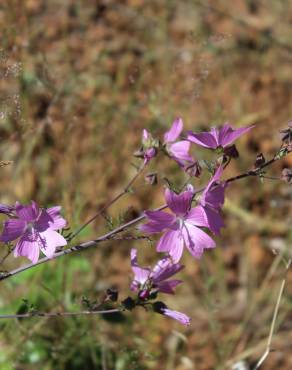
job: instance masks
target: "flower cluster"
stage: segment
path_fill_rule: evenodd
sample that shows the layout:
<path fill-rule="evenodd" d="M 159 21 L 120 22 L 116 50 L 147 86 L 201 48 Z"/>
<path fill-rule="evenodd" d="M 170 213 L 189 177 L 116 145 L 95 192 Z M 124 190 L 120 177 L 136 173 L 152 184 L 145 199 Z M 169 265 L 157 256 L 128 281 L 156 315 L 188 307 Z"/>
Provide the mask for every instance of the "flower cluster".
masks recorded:
<path fill-rule="evenodd" d="M 227 183 L 221 180 L 226 158 L 236 157 L 237 151 L 233 143 L 239 137 L 250 130 L 253 126 L 234 129 L 227 123 L 221 128 L 212 128 L 210 132 L 195 133 L 189 132 L 183 137 L 183 122 L 181 118 L 176 118 L 168 131 L 164 133 L 162 142 L 155 138 L 144 128 L 142 138 L 142 147 L 137 155 L 143 159 L 144 166 L 148 164 L 160 151 L 172 159 L 185 171 L 193 176 L 199 177 L 202 168 L 190 153 L 191 145 L 196 144 L 204 148 L 213 150 L 219 154 L 223 154 L 223 159 L 215 161 L 211 166 L 213 170 L 211 178 L 203 190 L 195 189 L 190 183 L 179 194 L 170 188 L 166 188 L 164 194 L 168 211 L 148 210 L 143 213 L 147 221 L 138 228 L 146 234 L 162 233 L 156 247 L 157 252 L 165 253 L 153 268 L 139 266 L 137 260 L 137 249 L 131 249 L 131 265 L 134 276 L 130 289 L 136 294 L 136 299 L 129 298 L 124 301 L 124 307 L 134 307 L 138 305 L 146 307 L 151 306 L 153 311 L 172 318 L 185 325 L 190 325 L 190 318 L 183 313 L 169 309 L 164 302 L 156 300 L 159 293 L 174 294 L 176 287 L 183 281 L 171 278 L 184 268 L 180 263 L 185 246 L 192 256 L 198 259 L 203 255 L 204 251 L 215 247 L 215 241 L 209 234 L 218 235 L 224 224 L 221 213 L 224 202 L 224 195 Z M 66 225 L 66 220 L 60 215 L 61 207 L 42 208 L 33 200 L 30 205 L 24 205 L 18 202 L 13 206 L 0 204 L 0 212 L 9 218 L 4 223 L 0 241 L 7 243 L 17 240 L 14 250 L 14 257 L 24 256 L 28 258 L 33 264 L 37 263 L 41 251 L 47 258 L 54 258 L 57 248 L 66 246 L 67 242 L 60 232 Z M 290 129 L 282 132 L 284 141 L 291 141 Z M 282 177 L 291 181 L 291 173 L 286 171 Z"/>
<path fill-rule="evenodd" d="M 176 280 L 166 280 L 183 268 L 179 263 L 185 246 L 194 258 L 200 259 L 205 250 L 215 248 L 215 242 L 208 232 L 218 235 L 224 224 L 221 214 L 221 210 L 224 203 L 224 195 L 227 183 L 221 180 L 224 165 L 218 164 L 210 180 L 199 197 L 200 191 L 196 191 L 190 183 L 183 192 L 177 193 L 166 187 L 164 195 L 169 212 L 158 210 L 148 210 L 144 212 L 147 222 L 139 226 L 140 231 L 148 234 L 163 233 L 156 246 L 156 251 L 166 253 L 165 257 L 158 262 L 152 270 L 138 266 L 137 261 L 137 250 L 131 250 L 131 261 L 134 278 L 130 288 L 138 294 L 138 299 L 146 301 L 150 300 L 159 293 L 165 293 L 174 294 L 174 288 L 182 281 Z M 191 142 L 230 157 L 236 157 L 235 153 L 238 153 L 235 146 L 230 147 L 236 139 L 250 130 L 253 126 L 234 129 L 227 123 L 221 128 L 212 128 L 210 132 L 196 133 L 188 132 L 186 138 L 177 141 L 183 130 L 183 122 L 179 117 L 173 123 L 169 131 L 165 132 L 162 147 L 169 157 L 173 159 L 185 170 L 193 166 L 196 162 L 189 153 Z M 156 155 L 160 146 L 145 129 L 143 134 L 144 154 L 144 160 L 146 164 Z M 154 311 L 171 317 L 186 325 L 190 324 L 190 320 L 185 314 L 170 310 L 163 302 L 157 301 L 153 305 Z M 151 145 L 156 142 L 156 147 Z"/>

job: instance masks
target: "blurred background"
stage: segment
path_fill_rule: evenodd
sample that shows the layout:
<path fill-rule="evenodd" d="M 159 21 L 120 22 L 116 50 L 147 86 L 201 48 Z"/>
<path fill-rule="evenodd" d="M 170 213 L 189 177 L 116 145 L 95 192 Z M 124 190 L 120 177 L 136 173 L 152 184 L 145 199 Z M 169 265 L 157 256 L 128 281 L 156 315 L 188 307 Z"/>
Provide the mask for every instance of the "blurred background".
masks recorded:
<path fill-rule="evenodd" d="M 94 0 L 3 0 L 0 5 L 0 114 L 1 160 L 13 162 L 1 168 L 0 203 L 29 202 L 32 198 L 44 206 L 61 205 L 72 232 L 123 188 L 136 171 L 139 161 L 131 155 L 139 148 L 144 127 L 159 137 L 169 127 L 175 117 L 182 116 L 186 129 L 198 131 L 229 121 L 236 127 L 253 124 L 257 127 L 237 142 L 240 158 L 232 162 L 225 174 L 226 178 L 251 168 L 258 153 L 262 152 L 268 160 L 280 146 L 279 130 L 285 128 L 292 115 L 292 27 L 292 1 L 208 0 Z M 186 252 L 182 262 L 187 266 L 180 276 L 186 283 L 177 289 L 177 295 L 166 300 L 170 307 L 187 313 L 192 319 L 192 326 L 185 328 L 170 319 L 137 309 L 123 319 L 109 321 L 102 317 L 85 317 L 0 321 L 0 369 L 42 369 L 193 370 L 230 369 L 236 364 L 239 370 L 249 370 L 264 351 L 280 283 L 286 272 L 282 257 L 291 254 L 291 188 L 283 182 L 247 178 L 228 187 L 224 216 L 226 227 L 217 241 L 218 248 L 206 253 L 199 264 Z M 114 286 L 126 298 L 131 280 L 129 253 L 132 247 L 138 247 L 141 265 L 153 264 L 157 257 L 154 246 L 144 241 L 112 241 L 101 244 L 96 248 L 53 261 L 1 282 L 0 313 L 20 312 L 27 304 L 43 311 L 81 310 L 83 296 L 92 301 L 101 299 L 106 289 Z M 109 209 L 107 216 L 111 223 L 100 217 L 77 237 L 75 242 L 90 240 L 123 221 L 130 220 L 145 209 L 158 206 L 162 203 L 163 176 L 180 187 L 186 179 L 176 165 L 160 157 L 152 162 L 148 172 L 159 171 L 159 183 L 152 187 L 141 178 L 135 184 L 134 193 L 126 196 Z M 292 274 L 289 270 L 272 345 L 273 350 L 261 369 L 291 369 L 292 315 Z M 282 168 L 291 166 L 291 156 L 271 167 L 268 175 L 279 176 Z M 0 269 L 9 270 L 26 263 L 26 259 L 10 257 Z M 192 150 L 197 159 L 204 159 L 207 152 L 197 147 Z M 206 181 L 204 177 L 193 181 L 196 187 Z M 1 245 L 1 258 L 7 253 L 6 246 Z"/>

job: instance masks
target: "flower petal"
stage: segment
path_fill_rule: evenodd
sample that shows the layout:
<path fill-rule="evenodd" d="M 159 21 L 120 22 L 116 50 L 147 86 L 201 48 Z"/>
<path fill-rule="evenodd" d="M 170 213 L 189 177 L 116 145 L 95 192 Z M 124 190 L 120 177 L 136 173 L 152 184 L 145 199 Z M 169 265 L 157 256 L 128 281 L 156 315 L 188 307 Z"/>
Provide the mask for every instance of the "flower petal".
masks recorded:
<path fill-rule="evenodd" d="M 133 281 L 131 285 L 131 289 L 135 291 L 138 290 L 139 284 L 143 285 L 148 279 L 150 274 L 150 269 L 148 268 L 143 268 L 138 265 L 137 258 L 137 250 L 135 249 L 131 249 L 131 266 L 132 270 L 134 273 L 134 277 Z"/>
<path fill-rule="evenodd" d="M 167 279 L 175 274 L 184 268 L 185 267 L 179 264 L 174 264 L 172 260 L 168 257 L 165 257 L 160 260 L 157 263 L 152 270 L 151 275 L 151 277 L 155 283 L 157 283 Z"/>
<path fill-rule="evenodd" d="M 62 206 L 56 206 L 46 209 L 46 212 L 49 214 L 53 221 L 51 222 L 50 223 L 50 228 L 54 230 L 59 230 L 65 227 L 67 223 L 65 219 L 60 215 L 61 207 Z"/>
<path fill-rule="evenodd" d="M 148 219 L 152 222 L 152 221 L 160 224 L 164 224 L 164 227 L 169 227 L 175 220 L 175 216 L 169 213 L 161 211 L 146 211 L 144 212 Z"/>
<path fill-rule="evenodd" d="M 238 138 L 250 130 L 255 127 L 254 125 L 246 127 L 239 128 L 237 129 L 233 129 L 227 122 L 220 131 L 221 131 L 219 135 L 220 145 L 224 147 L 228 146 L 229 145 L 235 141 Z"/>
<path fill-rule="evenodd" d="M 25 233 L 18 241 L 14 250 L 14 257 L 18 257 L 21 256 L 26 257 L 31 260 L 32 263 L 36 263 L 38 261 L 39 255 L 39 246 L 37 242 L 33 240 L 32 241 L 31 234 L 29 233 Z"/>
<path fill-rule="evenodd" d="M 220 233 L 220 229 L 225 226 L 224 225 L 223 219 L 219 211 L 210 207 L 206 206 L 207 207 L 202 207 L 205 213 L 206 219 L 207 219 L 208 227 L 215 235 L 219 235 Z"/>
<path fill-rule="evenodd" d="M 174 263 L 178 262 L 182 256 L 184 243 L 183 238 L 181 234 L 181 232 L 178 228 L 178 230 L 170 230 L 165 233 L 160 239 L 157 245 L 156 250 L 159 252 L 168 252 L 172 259 Z"/>
<path fill-rule="evenodd" d="M 177 118 L 173 123 L 170 129 L 164 135 L 164 143 L 168 143 L 173 142 L 178 138 L 181 133 L 183 129 L 183 122 L 181 118 Z"/>
<path fill-rule="evenodd" d="M 215 183 L 219 180 L 223 172 L 223 166 L 219 166 L 216 171 L 214 175 L 210 180 L 201 196 L 200 201 L 200 205 L 201 203 L 204 207 L 206 203 L 207 203 L 213 207 L 218 208 L 222 206 L 224 202 L 224 194 L 225 188 L 227 185 L 226 183 L 222 183 L 217 185 L 216 187 L 212 188 Z"/>
<path fill-rule="evenodd" d="M 187 140 L 194 143 L 206 148 L 215 149 L 216 149 L 218 145 L 216 139 L 212 133 L 208 132 L 204 132 L 196 134 L 197 133 L 189 132 L 187 136 Z"/>
<path fill-rule="evenodd" d="M 207 219 L 206 215 L 202 206 L 198 206 L 196 207 L 195 207 L 190 210 L 185 217 L 185 222 L 189 223 L 195 226 L 205 227 L 209 227 L 208 219 Z"/>
<path fill-rule="evenodd" d="M 143 232 L 150 233 L 148 234 L 162 232 L 164 229 L 169 228 L 174 224 L 176 219 L 175 216 L 169 213 L 161 211 L 145 211 L 144 213 L 150 221 L 150 222 L 141 225 L 140 224 L 138 228 Z"/>
<path fill-rule="evenodd" d="M 182 324 L 186 326 L 190 325 L 190 321 L 191 321 L 190 317 L 189 317 L 183 313 L 166 308 L 163 308 L 161 311 L 162 314 L 172 318 L 178 321 Z"/>
<path fill-rule="evenodd" d="M 175 159 L 181 161 L 188 161 L 193 162 L 193 158 L 189 155 L 190 145 L 192 144 L 188 141 L 184 140 L 185 141 L 180 141 L 169 145 L 168 150 L 171 156 Z"/>
<path fill-rule="evenodd" d="M 17 219 L 11 219 L 4 222 L 4 228 L 2 233 L 0 237 L 1 242 L 8 242 L 16 239 L 21 236 L 24 232 L 27 224 L 25 221 Z"/>
<path fill-rule="evenodd" d="M 169 189 L 167 188 L 165 191 L 165 197 L 168 207 L 177 215 L 184 216 L 189 209 L 190 209 L 191 203 L 193 196 L 193 192 L 188 190 L 183 192 L 179 194 L 177 194 Z"/>
<path fill-rule="evenodd" d="M 196 258 L 198 259 L 202 256 L 204 249 L 213 248 L 217 245 L 215 243 L 214 241 L 209 235 L 199 228 L 190 224 L 185 224 L 185 226 L 183 229 L 183 233 L 184 241 L 191 254 Z"/>
<path fill-rule="evenodd" d="M 163 281 L 156 284 L 155 284 L 157 288 L 158 288 L 160 292 L 168 294 L 174 294 L 174 289 L 175 289 L 177 285 L 181 284 L 183 282 L 180 280 L 170 280 L 168 281 Z"/>
<path fill-rule="evenodd" d="M 38 232 L 39 236 L 40 248 L 43 253 L 49 258 L 52 258 L 54 254 L 57 247 L 68 245 L 66 240 L 62 235 L 55 231 L 50 229 L 48 229 L 43 232 Z"/>
<path fill-rule="evenodd" d="M 26 206 L 21 204 L 18 202 L 16 202 L 15 208 L 17 216 L 24 221 L 29 222 L 36 220 L 38 218 L 40 210 L 36 202 L 32 201 L 31 204 Z"/>

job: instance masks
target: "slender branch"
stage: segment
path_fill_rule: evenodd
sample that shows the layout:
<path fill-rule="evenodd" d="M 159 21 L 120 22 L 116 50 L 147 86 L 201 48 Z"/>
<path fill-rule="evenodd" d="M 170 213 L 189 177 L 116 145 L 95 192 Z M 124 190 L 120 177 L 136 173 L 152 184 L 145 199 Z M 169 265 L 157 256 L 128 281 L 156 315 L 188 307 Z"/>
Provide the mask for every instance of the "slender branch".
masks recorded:
<path fill-rule="evenodd" d="M 136 180 L 143 171 L 145 169 L 146 163 L 143 162 L 141 166 L 137 172 L 134 176 L 129 182 L 123 190 L 107 203 L 100 209 L 88 220 L 71 235 L 69 239 L 69 243 L 71 241 L 82 231 L 99 216 L 107 209 L 116 202 L 123 196 L 128 193 L 131 187 Z"/>
<path fill-rule="evenodd" d="M 45 317 L 49 318 L 53 317 L 74 316 L 85 315 L 106 314 L 117 313 L 123 311 L 120 309 L 110 309 L 108 310 L 91 311 L 85 310 L 87 311 L 71 312 L 32 312 L 21 314 L 8 314 L 0 315 L 0 319 L 10 319 L 38 317 Z"/>
<path fill-rule="evenodd" d="M 126 223 L 121 225 L 107 233 L 99 237 L 94 240 L 88 241 L 80 244 L 61 251 L 54 254 L 53 258 L 44 257 L 38 260 L 35 264 L 31 263 L 20 267 L 16 269 L 9 272 L 3 272 L 0 276 L 0 281 L 6 279 L 23 272 L 29 269 L 62 256 L 75 252 L 87 249 L 95 246 L 99 243 L 113 238 L 113 236 L 135 225 L 145 219 L 144 213 L 136 218 Z M 229 183 L 251 176 L 258 176 L 261 171 L 266 167 L 272 164 L 280 159 L 276 154 L 272 159 L 255 169 L 251 170 L 244 173 L 230 178 L 224 181 L 227 183 Z M 163 205 L 155 209 L 155 211 L 159 211 L 167 208 L 167 204 L 163 204 Z M 201 193 L 205 188 L 205 186 L 196 190 L 195 194 Z"/>

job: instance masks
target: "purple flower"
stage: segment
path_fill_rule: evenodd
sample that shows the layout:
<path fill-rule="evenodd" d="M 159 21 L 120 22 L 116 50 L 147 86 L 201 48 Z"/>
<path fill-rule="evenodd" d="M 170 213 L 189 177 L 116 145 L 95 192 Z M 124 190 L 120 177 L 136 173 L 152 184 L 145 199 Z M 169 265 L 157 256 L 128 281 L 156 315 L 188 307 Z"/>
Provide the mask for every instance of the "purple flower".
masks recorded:
<path fill-rule="evenodd" d="M 132 269 L 134 273 L 134 278 L 131 284 L 131 291 L 138 291 L 141 298 L 148 298 L 149 295 L 152 289 L 165 293 L 170 294 L 174 294 L 174 288 L 183 281 L 179 280 L 166 280 L 183 269 L 182 265 L 173 263 L 170 258 L 166 257 L 158 261 L 158 263 L 152 269 L 139 266 L 137 262 L 137 250 L 132 248 L 131 253 L 131 263 Z"/>
<path fill-rule="evenodd" d="M 68 243 L 63 236 L 56 231 L 62 228 L 66 225 L 66 221 L 61 217 L 60 212 L 61 207 L 56 206 L 48 209 L 40 209 L 36 202 L 32 201 L 30 205 L 25 206 L 17 202 L 15 206 L 15 213 L 17 218 L 12 218 L 4 222 L 4 229 L 0 237 L 0 240 L 4 242 L 9 242 L 19 238 L 19 239 L 14 250 L 14 257 L 24 256 L 31 260 L 33 264 L 38 261 L 40 250 L 49 258 L 53 257 L 54 254 L 57 247 L 64 246 Z"/>
<path fill-rule="evenodd" d="M 244 127 L 236 129 L 233 129 L 229 123 L 225 123 L 222 128 L 211 128 L 211 132 L 207 132 L 197 133 L 189 132 L 187 138 L 190 141 L 206 148 L 215 149 L 220 147 L 224 148 L 231 144 L 238 138 L 242 135 L 247 132 L 255 126 Z"/>
<path fill-rule="evenodd" d="M 203 192 L 199 202 L 199 206 L 198 207 L 204 215 L 207 224 L 210 230 L 215 234 L 220 234 L 220 228 L 224 227 L 224 223 L 221 215 L 220 210 L 224 203 L 224 194 L 227 184 L 218 182 L 221 176 L 223 171 L 223 166 L 219 166 L 214 175 L 211 179 Z"/>
<path fill-rule="evenodd" d="M 191 321 L 190 317 L 189 317 L 183 313 L 169 309 L 163 302 L 157 301 L 153 303 L 153 310 L 156 312 L 161 314 L 172 318 L 178 321 L 182 324 L 186 326 L 190 325 L 190 321 Z"/>
<path fill-rule="evenodd" d="M 205 232 L 199 227 L 210 227 L 201 206 L 199 207 L 191 208 L 193 194 L 193 190 L 190 188 L 180 194 L 177 194 L 168 189 L 165 190 L 165 198 L 168 206 L 172 212 L 172 214 L 162 211 L 146 211 L 145 214 L 149 222 L 140 226 L 140 230 L 147 233 L 157 233 L 164 232 L 157 245 L 157 251 L 162 252 L 168 252 L 174 262 L 178 262 L 182 256 L 184 244 L 195 258 L 200 258 L 205 248 L 215 248 L 215 241 Z"/>
<path fill-rule="evenodd" d="M 169 155 L 172 158 L 182 167 L 188 162 L 194 162 L 194 159 L 189 155 L 190 143 L 189 141 L 185 140 L 174 142 L 177 140 L 183 129 L 183 122 L 181 118 L 177 118 L 173 123 L 169 131 L 164 134 L 164 144 Z"/>

